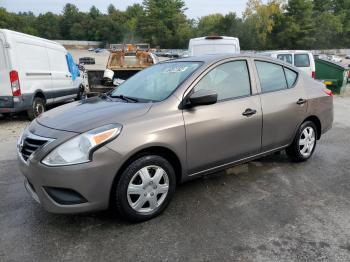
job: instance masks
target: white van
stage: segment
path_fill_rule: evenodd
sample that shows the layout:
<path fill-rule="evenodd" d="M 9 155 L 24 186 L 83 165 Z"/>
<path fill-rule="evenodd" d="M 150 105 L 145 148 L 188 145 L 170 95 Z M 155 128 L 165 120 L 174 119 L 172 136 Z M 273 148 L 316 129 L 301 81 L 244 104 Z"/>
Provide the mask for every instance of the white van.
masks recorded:
<path fill-rule="evenodd" d="M 67 57 L 67 50 L 61 45 L 55 42 L 25 34 L 4 29 L 0 29 L 0 113 L 11 113 L 23 111 L 27 111 L 31 120 L 45 111 L 46 105 L 71 99 L 76 98 L 81 95 L 82 89 L 81 79 L 74 74 L 73 76 L 69 69 Z"/>
<path fill-rule="evenodd" d="M 189 43 L 189 56 L 197 56 L 211 54 L 219 54 L 223 53 L 228 54 L 235 54 L 240 53 L 240 48 L 239 39 L 234 37 L 220 36 L 206 36 L 208 37 L 203 37 L 191 39 Z"/>
<path fill-rule="evenodd" d="M 283 50 L 279 51 L 271 51 L 262 53 L 263 55 L 267 55 L 273 58 L 281 60 L 291 64 L 296 67 L 304 71 L 313 78 L 315 78 L 315 63 L 313 55 L 310 51 L 294 50 Z"/>

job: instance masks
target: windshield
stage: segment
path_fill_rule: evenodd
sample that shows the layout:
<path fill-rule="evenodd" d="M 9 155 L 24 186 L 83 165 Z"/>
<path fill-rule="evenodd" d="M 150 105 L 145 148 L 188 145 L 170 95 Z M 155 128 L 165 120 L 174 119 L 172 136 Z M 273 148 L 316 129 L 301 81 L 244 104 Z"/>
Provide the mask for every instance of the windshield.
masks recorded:
<path fill-rule="evenodd" d="M 121 96 L 133 98 L 141 101 L 143 100 L 156 102 L 164 100 L 172 94 L 182 82 L 188 78 L 202 63 L 197 62 L 169 62 L 152 66 L 138 73 L 124 82 L 112 92 L 111 96 Z"/>

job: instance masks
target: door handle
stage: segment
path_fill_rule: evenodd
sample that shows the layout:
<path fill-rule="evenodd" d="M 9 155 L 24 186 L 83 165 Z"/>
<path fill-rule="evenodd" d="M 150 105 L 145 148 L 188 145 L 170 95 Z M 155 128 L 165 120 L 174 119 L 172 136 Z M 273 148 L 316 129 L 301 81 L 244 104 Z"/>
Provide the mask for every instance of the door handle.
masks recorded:
<path fill-rule="evenodd" d="M 244 116 L 249 117 L 257 113 L 257 111 L 249 108 L 245 110 L 242 114 Z"/>
<path fill-rule="evenodd" d="M 306 103 L 308 101 L 306 99 L 300 98 L 297 102 L 298 105 L 302 105 Z"/>

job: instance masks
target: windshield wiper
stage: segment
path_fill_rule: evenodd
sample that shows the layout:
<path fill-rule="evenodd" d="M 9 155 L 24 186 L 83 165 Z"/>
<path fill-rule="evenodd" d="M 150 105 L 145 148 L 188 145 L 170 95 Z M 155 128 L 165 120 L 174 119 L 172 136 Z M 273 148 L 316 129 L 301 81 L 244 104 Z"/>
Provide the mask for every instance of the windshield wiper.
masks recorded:
<path fill-rule="evenodd" d="M 135 103 L 139 102 L 139 100 L 135 98 L 130 97 L 122 95 L 112 95 L 109 97 L 114 98 L 118 98 L 123 100 L 127 102 L 131 102 Z"/>
<path fill-rule="evenodd" d="M 100 95 L 99 93 L 99 97 L 103 99 L 109 99 L 110 101 L 110 97 L 105 93 L 101 93 Z"/>

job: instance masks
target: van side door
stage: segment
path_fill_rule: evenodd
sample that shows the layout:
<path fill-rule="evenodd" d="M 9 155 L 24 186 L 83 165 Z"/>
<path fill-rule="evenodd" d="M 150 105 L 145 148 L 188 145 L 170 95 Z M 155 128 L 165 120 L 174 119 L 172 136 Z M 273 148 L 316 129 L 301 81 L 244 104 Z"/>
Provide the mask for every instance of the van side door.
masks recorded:
<path fill-rule="evenodd" d="M 32 104 L 33 97 L 36 92 L 41 92 L 45 95 L 46 103 L 50 103 L 50 94 L 52 86 L 50 67 L 49 62 L 48 55 L 46 51 L 46 47 L 41 43 L 33 40 L 34 39 L 25 39 L 17 38 L 16 41 L 16 45 L 15 49 L 18 67 L 18 72 L 19 76 L 22 95 L 25 104 L 30 105 Z"/>
<path fill-rule="evenodd" d="M 187 147 L 187 162 L 190 175 L 195 175 L 202 172 L 210 171 L 216 168 L 221 168 L 243 158 L 258 154 L 261 148 L 262 115 L 260 101 L 259 97 L 256 93 L 254 78 L 252 78 L 249 69 L 251 66 L 248 59 L 239 59 L 235 60 L 223 61 L 211 67 L 198 79 L 191 85 L 189 93 L 185 94 L 184 100 L 192 93 L 202 89 L 214 91 L 218 94 L 218 100 L 216 104 L 192 107 L 183 110 L 183 116 L 185 124 Z"/>
<path fill-rule="evenodd" d="M 75 88 L 73 84 L 72 75 L 69 70 L 69 69 L 66 57 L 66 52 L 63 50 L 59 50 L 47 47 L 50 64 L 51 73 L 52 79 L 52 85 L 51 96 L 54 100 L 54 102 L 62 101 L 68 99 L 75 98 L 78 92 L 78 88 Z"/>

